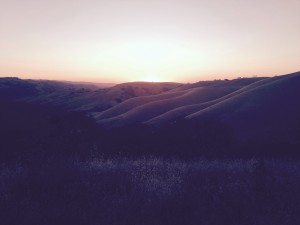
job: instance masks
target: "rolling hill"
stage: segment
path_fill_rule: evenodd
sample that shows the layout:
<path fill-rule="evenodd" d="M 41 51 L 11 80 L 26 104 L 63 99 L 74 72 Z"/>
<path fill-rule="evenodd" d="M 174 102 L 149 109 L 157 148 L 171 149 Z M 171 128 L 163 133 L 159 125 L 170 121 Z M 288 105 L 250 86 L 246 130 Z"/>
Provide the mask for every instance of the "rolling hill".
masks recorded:
<path fill-rule="evenodd" d="M 199 118 L 203 115 L 210 116 L 217 115 L 223 118 L 223 108 L 228 109 L 228 113 L 233 112 L 240 111 L 241 107 L 245 111 L 252 109 L 249 105 L 255 103 L 259 100 L 265 99 L 269 89 L 274 91 L 269 96 L 268 100 L 259 106 L 270 110 L 275 109 L 275 105 L 271 105 L 272 100 L 278 102 L 279 105 L 286 105 L 288 111 L 293 111 L 293 109 L 288 107 L 291 104 L 289 99 L 293 99 L 294 103 L 297 105 L 295 98 L 300 97 L 296 87 L 293 93 L 288 94 L 294 90 L 288 86 L 297 86 L 298 82 L 299 73 L 268 78 L 244 78 L 232 80 L 228 80 L 205 82 L 200 82 L 193 84 L 183 85 L 165 93 L 143 97 L 138 97 L 127 100 L 105 111 L 93 114 L 99 124 L 105 127 L 114 127 L 132 124 L 143 123 L 155 126 L 162 126 L 168 123 L 172 123 L 181 118 L 192 119 Z M 220 113 L 216 111 L 220 109 Z"/>
<path fill-rule="evenodd" d="M 177 112 L 189 111 L 193 112 L 198 109 L 213 104 L 218 98 L 218 102 L 223 97 L 231 94 L 256 82 L 262 82 L 265 78 L 243 78 L 245 79 L 227 80 L 222 80 L 203 82 L 192 84 L 183 85 L 168 92 L 158 95 L 147 97 L 141 97 L 128 100 L 104 112 L 94 114 L 94 116 L 102 126 L 109 127 L 119 126 L 136 123 L 148 123 L 155 125 L 162 125 L 159 123 L 151 123 L 157 117 L 159 117 L 161 122 L 169 122 L 178 117 L 185 115 Z M 165 117 L 160 117 L 165 114 L 168 115 Z"/>
<path fill-rule="evenodd" d="M 129 128 L 143 124 L 155 128 L 154 137 L 148 144 L 154 142 L 163 145 L 159 149 L 174 149 L 179 148 L 178 153 L 186 149 L 192 149 L 197 152 L 197 148 L 208 149 L 210 153 L 216 150 L 231 151 L 235 149 L 247 151 L 253 154 L 267 154 L 266 151 L 272 151 L 273 156 L 277 150 L 281 155 L 283 151 L 298 152 L 300 145 L 300 73 L 296 73 L 268 78 L 245 78 L 228 81 L 201 82 L 189 85 L 184 85 L 165 93 L 153 96 L 133 98 L 102 112 L 94 114 L 98 124 L 106 128 L 121 128 L 125 131 L 127 126 L 128 131 L 132 131 L 131 135 L 143 139 L 138 133 L 139 128 Z"/>
<path fill-rule="evenodd" d="M 118 104 L 128 99 L 139 96 L 146 96 L 161 93 L 170 90 L 179 86 L 179 83 L 155 83 L 155 84 L 143 82 L 133 82 L 114 85 L 115 84 L 108 84 L 81 82 L 58 81 L 42 80 L 24 80 L 12 77 L 7 77 L 5 78 L 0 78 L 0 98 L 5 99 L 15 100 L 23 102 L 34 103 L 55 106 L 68 110 L 77 111 L 82 111 L 86 112 L 91 111 L 95 112 L 102 111 Z"/>
<path fill-rule="evenodd" d="M 127 83 L 110 86 L 99 84 L 63 82 L 36 80 L 23 80 L 16 78 L 0 78 L 0 100 L 20 102 L 30 112 L 30 106 L 35 105 L 55 107 L 64 111 L 80 111 L 93 117 L 101 129 L 108 130 L 121 129 L 116 133 L 108 133 L 104 135 L 108 141 L 107 149 L 111 150 L 111 146 L 115 138 L 122 140 L 127 149 L 148 149 L 152 142 L 159 143 L 163 146 L 156 149 L 166 149 L 165 143 L 175 143 L 172 149 L 182 146 L 180 151 L 187 146 L 191 149 L 195 146 L 200 146 L 208 140 L 207 146 L 213 146 L 215 142 L 220 146 L 211 148 L 225 148 L 222 144 L 228 144 L 228 149 L 233 147 L 232 143 L 240 149 L 246 146 L 261 146 L 261 148 L 271 149 L 263 146 L 286 146 L 290 149 L 297 149 L 300 145 L 300 72 L 291 74 L 266 78 L 266 77 L 243 78 L 228 80 L 203 81 L 191 84 L 167 83 L 151 83 L 139 82 Z M 150 132 L 139 126 L 148 127 L 155 130 Z M 139 137 L 141 145 L 138 145 L 134 137 Z"/>
<path fill-rule="evenodd" d="M 192 113 L 184 118 L 197 121 L 212 118 L 221 122 L 233 129 L 237 138 L 244 140 L 255 140 L 262 139 L 272 141 L 281 139 L 284 142 L 299 144 L 300 142 L 300 100 L 300 73 L 296 73 L 290 75 L 271 78 L 262 85 L 255 85 L 250 89 L 219 102 L 215 104 L 193 113 Z"/>

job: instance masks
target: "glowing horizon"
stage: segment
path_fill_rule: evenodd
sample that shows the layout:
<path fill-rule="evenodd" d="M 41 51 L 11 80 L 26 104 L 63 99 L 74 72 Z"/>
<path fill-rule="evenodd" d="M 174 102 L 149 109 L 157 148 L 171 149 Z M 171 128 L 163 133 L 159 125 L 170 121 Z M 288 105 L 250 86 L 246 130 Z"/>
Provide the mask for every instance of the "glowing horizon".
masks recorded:
<path fill-rule="evenodd" d="M 300 2 L 296 0 L 281 1 L 277 0 L 246 1 L 242 0 L 230 0 L 226 1 L 218 0 L 207 1 L 185 0 L 166 0 L 160 1 L 138 0 L 123 1 L 119 0 L 103 1 L 88 0 L 84 1 L 59 0 L 47 1 L 30 0 L 22 2 L 15 0 L 5 1 L 1 6 L 0 21 L 0 76 L 17 76 L 22 78 L 84 81 L 114 83 L 137 81 L 163 81 L 190 82 L 210 79 L 235 78 L 239 76 L 270 76 L 284 74 L 300 70 L 300 43 L 297 39 L 300 35 L 300 15 L 297 11 L 300 7 Z"/>

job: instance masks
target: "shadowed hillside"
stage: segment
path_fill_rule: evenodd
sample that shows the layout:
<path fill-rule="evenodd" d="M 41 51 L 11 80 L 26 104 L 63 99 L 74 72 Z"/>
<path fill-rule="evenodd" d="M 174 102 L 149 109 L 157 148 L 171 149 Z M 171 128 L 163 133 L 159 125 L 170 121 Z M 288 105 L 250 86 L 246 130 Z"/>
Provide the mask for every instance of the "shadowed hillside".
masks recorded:
<path fill-rule="evenodd" d="M 133 99 L 126 101 L 121 104 L 106 111 L 94 115 L 100 125 L 107 127 L 121 126 L 127 124 L 142 123 L 175 109 L 192 105 L 206 103 L 220 98 L 236 91 L 254 82 L 261 80 L 262 78 L 246 78 L 248 79 L 235 80 L 229 81 L 229 80 L 205 82 L 200 82 L 193 85 L 189 84 L 181 86 L 166 93 L 148 98 L 142 97 Z"/>
<path fill-rule="evenodd" d="M 280 77 L 280 79 L 274 79 L 270 78 L 271 82 L 265 84 L 246 91 L 202 110 L 194 113 L 185 118 L 198 121 L 205 120 L 208 118 L 216 120 L 232 128 L 236 138 L 245 142 L 250 141 L 254 141 L 258 142 L 264 140 L 264 142 L 273 143 L 280 142 L 291 145 L 299 146 L 300 142 L 300 104 L 299 100 L 300 96 L 300 73 L 296 73 L 291 75 Z"/>
<path fill-rule="evenodd" d="M 175 83 L 157 83 L 135 82 L 115 85 L 111 84 L 105 84 L 97 83 L 60 81 L 38 80 L 23 80 L 16 78 L 11 78 L 0 78 L 0 98 L 4 99 L 8 98 L 12 100 L 17 100 L 23 102 L 36 103 L 46 105 L 57 106 L 66 110 L 79 111 L 90 111 L 97 112 L 102 111 L 118 104 L 130 98 L 141 96 L 155 95 L 172 89 L 177 87 L 181 84 Z"/>
<path fill-rule="evenodd" d="M 299 102 L 300 94 L 300 72 L 288 75 L 269 78 L 238 79 L 230 81 L 200 82 L 192 85 L 191 89 L 185 89 L 185 85 L 172 90 L 167 93 L 154 96 L 135 98 L 124 102 L 106 111 L 94 115 L 98 123 L 103 127 L 111 129 L 111 134 L 106 137 L 107 143 L 112 143 L 114 138 L 119 140 L 118 144 L 111 149 L 116 152 L 132 155 L 153 154 L 186 157 L 206 156 L 213 157 L 226 157 L 231 156 L 248 157 L 262 155 L 275 156 L 294 156 L 299 155 L 300 139 L 300 106 Z"/>
<path fill-rule="evenodd" d="M 89 84 L 48 81 L 21 80 L 17 78 L 0 78 L 0 216 L 2 224 L 21 225 L 41 224 L 45 225 L 72 224 L 138 225 L 142 224 L 159 225 L 205 224 L 210 225 L 251 225 L 255 224 L 298 225 L 300 220 L 299 214 L 300 198 L 299 190 L 300 146 L 300 73 L 268 78 L 248 78 L 199 82 L 192 84 L 160 83 L 128 83 L 107 87 Z"/>
<path fill-rule="evenodd" d="M 282 156 L 282 148 L 288 149 L 290 155 L 298 155 L 297 150 L 300 144 L 300 105 L 298 100 L 300 96 L 300 73 L 268 78 L 242 78 L 231 80 L 202 81 L 194 84 L 160 83 L 151 83 L 139 82 L 119 84 L 112 87 L 100 88 L 99 84 L 84 84 L 50 81 L 24 80 L 16 78 L 0 78 L 0 94 L 2 101 L 8 104 L 22 104 L 29 117 L 34 121 L 35 112 L 40 112 L 32 109 L 47 107 L 63 112 L 76 111 L 83 111 L 83 116 L 90 115 L 95 119 L 102 134 L 98 136 L 96 144 L 100 150 L 99 154 L 112 155 L 119 154 L 123 155 L 140 156 L 146 154 L 151 155 L 185 157 L 207 156 L 212 157 L 235 156 L 239 155 L 239 157 L 264 154 L 271 155 L 277 153 Z M 8 114 L 9 118 L 20 117 L 13 110 Z M 20 123 L 21 130 L 25 127 Z"/>
<path fill-rule="evenodd" d="M 264 133 L 268 133 L 267 129 L 276 130 L 281 130 L 281 134 L 290 132 L 288 128 L 299 121 L 299 104 L 297 100 L 300 96 L 300 74 L 296 73 L 288 75 L 261 79 L 257 78 L 249 79 L 240 79 L 229 81 L 201 82 L 195 84 L 182 86 L 163 94 L 147 97 L 141 97 L 128 100 L 103 112 L 94 115 L 99 124 L 105 127 L 114 127 L 132 124 L 144 123 L 155 126 L 161 126 L 168 123 L 173 123 L 180 119 L 200 119 L 206 117 L 211 117 L 221 122 L 225 122 L 230 126 L 239 130 L 236 132 L 246 136 L 249 134 L 261 136 Z M 268 124 L 275 126 L 268 129 Z M 245 129 L 241 132 L 242 127 Z M 259 134 L 256 130 L 260 130 Z"/>

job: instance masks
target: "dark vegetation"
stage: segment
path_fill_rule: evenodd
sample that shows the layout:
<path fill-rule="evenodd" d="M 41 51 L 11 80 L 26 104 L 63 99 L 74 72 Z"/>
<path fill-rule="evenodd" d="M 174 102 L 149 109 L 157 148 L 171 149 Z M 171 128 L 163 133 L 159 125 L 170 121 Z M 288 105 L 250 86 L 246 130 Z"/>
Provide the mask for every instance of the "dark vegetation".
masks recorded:
<path fill-rule="evenodd" d="M 232 141 L 233 133 L 226 127 L 215 121 L 206 121 L 200 126 L 179 122 L 161 130 L 155 130 L 142 126 L 134 126 L 106 131 L 98 128 L 94 121 L 81 113 L 61 111 L 60 109 L 21 103 L 1 102 L 1 157 L 0 180 L 0 216 L 2 224 L 160 224 L 164 225 L 171 224 L 250 224 L 299 224 L 300 194 L 300 165 L 297 159 L 281 159 L 285 152 L 278 146 L 279 151 L 276 159 L 270 157 L 272 152 L 259 152 L 253 149 L 247 153 L 238 153 Z"/>
<path fill-rule="evenodd" d="M 159 225 L 193 224 L 214 225 L 267 225 L 300 224 L 300 196 L 300 142 L 285 142 L 281 140 L 268 140 L 256 138 L 252 140 L 240 140 L 233 129 L 214 119 L 206 119 L 202 121 L 179 120 L 161 128 L 152 128 L 139 124 L 106 130 L 99 127 L 92 118 L 81 112 L 70 112 L 57 107 L 14 101 L 16 97 L 23 96 L 23 92 L 12 96 L 2 87 L 0 107 L 0 224 L 21 225 L 81 224 L 94 225 L 98 224 Z M 292 135 L 294 140 L 300 139 L 300 125 L 296 120 Z M 32 94 L 29 89 L 23 88 L 27 95 Z"/>
<path fill-rule="evenodd" d="M 175 158 L 191 160 L 196 158 L 219 159 L 231 159 L 242 158 L 246 159 L 253 158 L 300 158 L 300 141 L 295 141 L 291 142 L 281 139 L 265 139 L 258 136 L 252 139 L 240 140 L 238 134 L 230 127 L 212 118 L 208 118 L 197 122 L 190 120 L 179 120 L 175 123 L 170 124 L 159 128 L 155 128 L 140 124 L 125 126 L 118 128 L 103 130 L 101 136 L 103 137 L 101 145 L 103 147 L 101 151 L 105 155 L 120 155 L 128 157 L 143 156 L 148 155 L 169 158 Z M 291 139 L 296 140 L 300 140 L 300 123 L 295 121 L 295 126 L 292 130 Z"/>
<path fill-rule="evenodd" d="M 154 158 L 132 160 L 122 159 L 104 160 L 100 159 L 88 162 L 81 162 L 69 159 L 64 162 L 48 164 L 44 161 L 37 166 L 26 166 L 22 164 L 2 164 L 0 175 L 0 216 L 2 224 L 89 224 L 125 224 L 132 225 L 146 224 L 169 225 L 194 224 L 229 225 L 250 224 L 295 225 L 299 224 L 300 193 L 299 162 L 279 160 L 218 160 L 214 161 L 200 160 L 189 162 L 165 160 Z"/>
<path fill-rule="evenodd" d="M 92 157 L 122 157 L 137 158 L 145 156 L 190 160 L 200 158 L 214 159 L 259 158 L 263 157 L 274 158 L 300 158 L 300 142 L 289 143 L 279 140 L 267 141 L 258 138 L 244 142 L 238 141 L 234 132 L 231 128 L 213 119 L 198 122 L 186 120 L 179 120 L 175 123 L 159 128 L 154 128 L 140 124 L 132 125 L 111 129 L 103 129 L 96 124 L 93 118 L 87 116 L 82 112 L 70 112 L 54 107 L 47 107 L 36 104 L 8 101 L 1 101 L 0 120 L 1 126 L 0 133 L 1 137 L 0 148 L 0 161 L 5 161 L 21 159 L 27 159 L 39 157 L 51 158 L 55 159 L 73 157 L 86 160 Z M 295 130 L 293 134 L 300 137 L 300 128 L 295 123 Z"/>
<path fill-rule="evenodd" d="M 8 102 L 1 102 L 0 119 L 1 128 L 0 133 L 1 140 L 0 145 L 1 150 L 0 155 L 0 161 L 4 162 L 20 160 L 30 160 L 35 161 L 42 157 L 50 159 L 52 158 L 56 160 L 60 158 L 63 159 L 69 157 L 79 157 L 83 159 L 90 155 L 97 138 L 97 126 L 92 119 L 86 117 L 84 113 L 78 112 L 69 112 L 57 108 L 41 106 L 42 105 L 6 101 Z"/>

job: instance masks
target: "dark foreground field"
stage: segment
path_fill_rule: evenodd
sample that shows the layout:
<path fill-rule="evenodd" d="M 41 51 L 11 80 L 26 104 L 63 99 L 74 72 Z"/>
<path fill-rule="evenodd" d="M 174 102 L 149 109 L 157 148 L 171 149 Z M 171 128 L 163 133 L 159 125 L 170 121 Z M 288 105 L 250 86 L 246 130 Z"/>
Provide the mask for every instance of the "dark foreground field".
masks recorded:
<path fill-rule="evenodd" d="M 143 158 L 132 160 L 124 158 L 114 159 L 96 159 L 84 162 L 74 160 L 53 163 L 45 161 L 25 163 L 2 164 L 0 172 L 0 212 L 1 224 L 41 224 L 45 225 L 50 224 L 104 224 L 108 225 L 117 224 L 139 225 L 144 224 L 154 225 L 181 224 L 198 224 L 213 225 L 217 224 L 244 225 L 267 225 L 300 224 L 300 218 L 299 212 L 300 206 L 300 161 L 263 159 L 235 160 L 199 160 L 186 162 L 177 160 L 170 160 L 155 158 Z"/>

